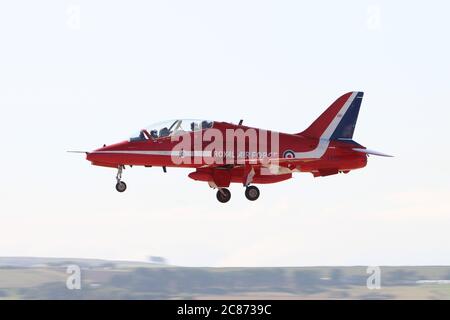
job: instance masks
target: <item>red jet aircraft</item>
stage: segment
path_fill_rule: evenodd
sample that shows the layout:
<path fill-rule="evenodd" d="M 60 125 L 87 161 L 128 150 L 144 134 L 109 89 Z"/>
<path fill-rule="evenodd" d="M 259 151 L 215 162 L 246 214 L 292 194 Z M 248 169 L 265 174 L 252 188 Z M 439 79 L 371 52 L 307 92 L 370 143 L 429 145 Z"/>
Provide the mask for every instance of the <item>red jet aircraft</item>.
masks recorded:
<path fill-rule="evenodd" d="M 217 189 L 217 199 L 222 203 L 230 201 L 231 194 L 228 188 L 231 183 L 241 183 L 245 188 L 245 196 L 252 201 L 258 199 L 261 191 L 253 184 L 264 184 L 280 182 L 291 178 L 293 172 L 310 172 L 316 177 L 338 174 L 365 167 L 368 155 L 389 156 L 366 148 L 352 140 L 354 130 L 364 92 L 349 92 L 340 97 L 303 132 L 291 134 L 265 130 L 242 125 L 242 119 L 238 125 L 226 122 L 199 120 L 176 120 L 160 123 L 141 130 L 139 134 L 126 141 L 100 148 L 91 152 L 86 152 L 87 158 L 93 165 L 109 167 L 118 169 L 116 189 L 120 192 L 126 191 L 126 184 L 122 180 L 122 170 L 127 166 L 161 166 L 166 173 L 166 167 L 181 167 L 196 169 L 188 175 L 193 180 L 208 182 L 209 186 Z"/>

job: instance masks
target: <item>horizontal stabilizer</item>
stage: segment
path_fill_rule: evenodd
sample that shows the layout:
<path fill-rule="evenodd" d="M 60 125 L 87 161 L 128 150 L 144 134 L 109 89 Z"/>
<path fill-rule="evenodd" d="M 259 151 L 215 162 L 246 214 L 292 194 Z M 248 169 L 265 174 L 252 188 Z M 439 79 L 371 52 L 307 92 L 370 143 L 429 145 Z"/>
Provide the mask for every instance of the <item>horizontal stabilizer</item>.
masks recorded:
<path fill-rule="evenodd" d="M 390 155 L 376 151 L 368 149 L 362 148 L 353 148 L 352 150 L 363 153 L 373 155 L 387 157 L 392 157 L 394 156 Z"/>

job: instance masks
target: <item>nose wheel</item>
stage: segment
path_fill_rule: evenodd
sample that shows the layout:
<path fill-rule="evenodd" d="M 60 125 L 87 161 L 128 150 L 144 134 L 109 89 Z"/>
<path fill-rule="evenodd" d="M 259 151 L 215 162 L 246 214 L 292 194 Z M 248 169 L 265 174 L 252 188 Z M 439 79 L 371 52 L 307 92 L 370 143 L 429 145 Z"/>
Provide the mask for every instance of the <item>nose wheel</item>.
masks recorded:
<path fill-rule="evenodd" d="M 120 166 L 119 165 L 118 170 L 116 177 L 117 182 L 115 187 L 117 191 L 122 193 L 123 192 L 126 190 L 127 186 L 125 182 L 121 181 L 122 175 L 122 171 L 124 167 L 125 166 Z"/>
<path fill-rule="evenodd" d="M 125 191 L 127 187 L 125 182 L 121 181 L 117 183 L 116 186 L 115 185 L 117 191 L 119 192 L 123 192 Z"/>
<path fill-rule="evenodd" d="M 225 203 L 229 201 L 231 197 L 231 193 L 228 189 L 224 188 L 221 188 L 217 191 L 216 196 L 218 201 L 222 203 Z"/>
<path fill-rule="evenodd" d="M 248 200 L 253 201 L 257 200 L 259 198 L 260 194 L 260 193 L 259 189 L 255 186 L 247 186 L 245 191 L 245 195 Z"/>

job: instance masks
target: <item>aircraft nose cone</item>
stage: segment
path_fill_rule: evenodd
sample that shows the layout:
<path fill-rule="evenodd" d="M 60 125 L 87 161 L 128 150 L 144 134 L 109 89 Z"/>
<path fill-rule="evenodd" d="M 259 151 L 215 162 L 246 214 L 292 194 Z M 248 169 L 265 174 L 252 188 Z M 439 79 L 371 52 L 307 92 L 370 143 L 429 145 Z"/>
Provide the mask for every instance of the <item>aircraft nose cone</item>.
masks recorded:
<path fill-rule="evenodd" d="M 87 160 L 92 162 L 95 161 L 95 154 L 93 152 L 89 152 L 88 154 L 87 152 L 86 159 Z"/>
<path fill-rule="evenodd" d="M 86 160 L 90 161 L 93 164 L 100 162 L 102 162 L 103 158 L 105 158 L 105 154 L 101 153 L 102 150 L 101 149 L 97 149 L 88 153 L 86 157 Z"/>
<path fill-rule="evenodd" d="M 95 165 L 117 167 L 118 165 L 122 165 L 122 163 L 117 163 L 116 155 L 115 151 L 126 150 L 127 146 L 127 141 L 122 142 L 106 146 L 106 145 L 98 149 L 92 151 L 87 154 L 86 159 Z"/>

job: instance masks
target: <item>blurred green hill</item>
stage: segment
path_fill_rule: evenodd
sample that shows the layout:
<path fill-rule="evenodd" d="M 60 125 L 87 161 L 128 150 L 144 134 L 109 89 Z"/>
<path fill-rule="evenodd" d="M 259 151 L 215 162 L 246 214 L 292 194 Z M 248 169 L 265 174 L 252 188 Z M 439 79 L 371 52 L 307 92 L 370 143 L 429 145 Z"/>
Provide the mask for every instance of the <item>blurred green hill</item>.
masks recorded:
<path fill-rule="evenodd" d="M 0 258 L 0 299 L 359 299 L 450 299 L 450 266 L 429 266 L 381 267 L 381 288 L 369 290 L 366 285 L 369 275 L 365 266 L 345 267 L 296 267 L 274 268 L 189 268 L 142 262 L 96 260 L 86 259 L 28 258 Z M 70 274 L 66 273 L 68 265 L 78 265 L 81 269 L 81 290 L 69 290 L 66 286 L 66 281 Z"/>

